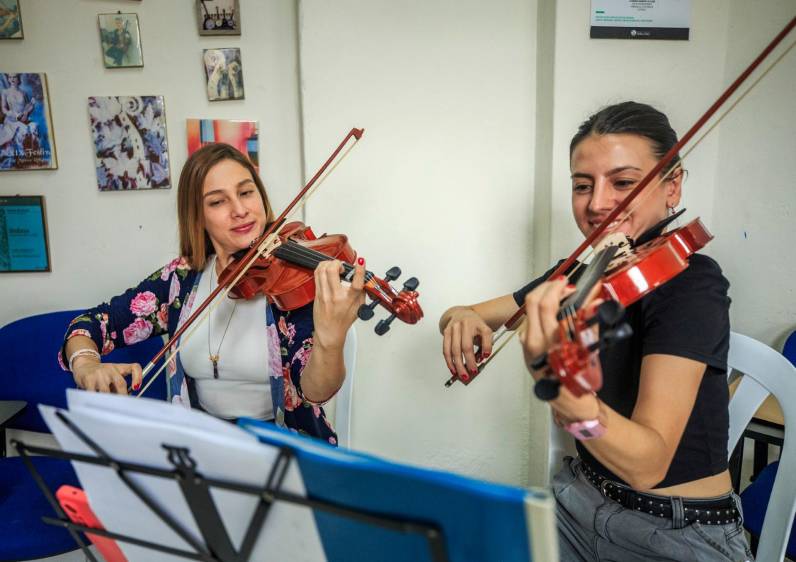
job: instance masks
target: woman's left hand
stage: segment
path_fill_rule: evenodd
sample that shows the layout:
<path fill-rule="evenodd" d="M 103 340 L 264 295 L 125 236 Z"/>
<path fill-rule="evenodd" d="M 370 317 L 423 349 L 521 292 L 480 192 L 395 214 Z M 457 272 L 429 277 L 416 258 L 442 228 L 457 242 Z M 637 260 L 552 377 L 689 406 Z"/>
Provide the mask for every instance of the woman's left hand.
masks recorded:
<path fill-rule="evenodd" d="M 359 258 L 355 267 L 355 272 L 350 286 L 344 286 L 341 281 L 340 276 L 343 271 L 343 264 L 338 260 L 330 260 L 321 262 L 316 268 L 314 273 L 316 289 L 316 295 L 313 307 L 314 335 L 314 345 L 328 349 L 342 349 L 348 330 L 356 319 L 358 310 L 365 300 L 363 289 L 365 273 L 364 260 Z"/>
<path fill-rule="evenodd" d="M 566 278 L 562 277 L 558 279 L 542 283 L 528 294 L 525 299 L 526 323 L 524 327 L 524 333 L 520 334 L 526 365 L 530 366 L 535 359 L 545 353 L 558 339 L 559 322 L 557 318 L 561 301 L 574 292 L 575 288 L 569 285 Z"/>
<path fill-rule="evenodd" d="M 528 294 L 525 300 L 525 307 L 527 320 L 521 338 L 525 362 L 534 379 L 538 380 L 542 375 L 542 371 L 534 371 L 529 367 L 533 361 L 546 352 L 559 340 L 559 322 L 557 317 L 561 301 L 573 293 L 576 289 L 563 278 L 543 283 Z M 595 395 L 589 394 L 577 397 L 562 385 L 558 397 L 550 402 L 551 406 L 557 413 L 557 422 L 564 424 L 596 417 L 599 408 Z M 600 301 L 591 299 L 589 306 L 596 306 Z"/>

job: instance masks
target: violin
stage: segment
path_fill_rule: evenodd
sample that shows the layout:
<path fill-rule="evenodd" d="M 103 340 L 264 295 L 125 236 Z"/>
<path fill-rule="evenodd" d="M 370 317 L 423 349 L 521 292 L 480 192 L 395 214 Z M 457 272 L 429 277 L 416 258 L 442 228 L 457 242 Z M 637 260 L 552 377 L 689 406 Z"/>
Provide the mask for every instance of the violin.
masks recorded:
<path fill-rule="evenodd" d="M 538 380 L 534 388 L 536 396 L 543 400 L 556 399 L 561 383 L 575 396 L 596 392 L 602 387 L 602 374 L 599 358 L 600 350 L 632 335 L 632 330 L 628 324 L 621 322 L 625 309 L 688 268 L 688 258 L 707 244 L 713 237 L 704 226 L 700 219 L 696 218 L 684 226 L 656 237 L 647 235 L 651 239 L 633 248 L 629 255 L 622 254 L 619 246 L 609 246 L 599 252 L 580 277 L 575 287 L 575 292 L 564 300 L 558 315 L 559 327 L 559 341 L 543 356 L 534 361 L 530 368 L 543 371 L 543 377 Z M 604 301 L 597 308 L 584 307 L 585 298 L 597 283 L 602 283 L 598 295 Z M 686 210 L 683 210 L 650 229 L 649 233 L 657 233 Z M 597 336 L 593 327 L 598 323 L 604 330 Z"/>
<path fill-rule="evenodd" d="M 316 236 L 310 227 L 299 221 L 293 221 L 284 225 L 279 231 L 269 253 L 257 257 L 243 275 L 230 289 L 229 295 L 233 298 L 251 299 L 262 293 L 282 311 L 294 310 L 310 303 L 315 299 L 314 269 L 324 260 L 340 259 L 343 265 L 342 279 L 350 282 L 353 277 L 356 254 L 345 235 L 339 234 Z M 417 289 L 419 282 L 415 276 L 405 281 L 401 290 L 397 291 L 389 284 L 401 275 L 400 267 L 392 267 L 383 280 L 369 271 L 365 272 L 364 290 L 372 299 L 371 304 L 363 304 L 358 311 L 359 318 L 366 321 L 374 316 L 373 308 L 380 305 L 392 313 L 389 317 L 378 322 L 375 331 L 379 336 L 389 331 L 391 322 L 397 318 L 408 324 L 415 324 L 424 316 L 418 301 Z M 219 283 L 226 286 L 233 281 L 237 264 L 233 260 L 219 276 Z M 238 261 L 247 251 L 243 250 L 232 256 Z"/>

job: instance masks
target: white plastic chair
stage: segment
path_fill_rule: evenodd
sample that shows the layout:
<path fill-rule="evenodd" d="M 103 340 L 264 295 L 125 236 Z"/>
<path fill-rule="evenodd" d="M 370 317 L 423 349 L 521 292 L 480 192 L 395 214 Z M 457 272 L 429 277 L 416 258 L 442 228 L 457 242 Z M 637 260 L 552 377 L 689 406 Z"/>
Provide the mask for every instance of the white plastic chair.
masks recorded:
<path fill-rule="evenodd" d="M 339 391 L 325 409 L 332 422 L 338 437 L 338 446 L 350 448 L 351 438 L 353 393 L 354 378 L 356 367 L 357 343 L 357 335 L 353 324 L 347 334 L 343 352 L 343 357 L 346 370 L 345 380 Z"/>
<path fill-rule="evenodd" d="M 736 370 L 744 375 L 730 402 L 729 414 L 730 420 L 728 450 L 732 453 L 753 415 L 770 393 L 778 400 L 784 415 L 785 433 L 780 462 L 765 516 L 756 557 L 759 562 L 783 560 L 796 509 L 796 432 L 787 430 L 796 426 L 796 367 L 781 354 L 764 344 L 747 336 L 732 332 L 728 360 L 729 371 Z"/>

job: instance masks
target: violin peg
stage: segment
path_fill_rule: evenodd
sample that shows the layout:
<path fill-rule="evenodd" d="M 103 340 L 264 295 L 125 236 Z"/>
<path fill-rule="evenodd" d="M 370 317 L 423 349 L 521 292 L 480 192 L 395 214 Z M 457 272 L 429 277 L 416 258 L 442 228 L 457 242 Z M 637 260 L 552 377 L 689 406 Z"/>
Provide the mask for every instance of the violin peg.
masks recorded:
<path fill-rule="evenodd" d="M 625 310 L 623 306 L 618 302 L 614 300 L 608 300 L 599 305 L 597 312 L 597 316 L 600 322 L 605 326 L 615 326 L 623 317 Z"/>
<path fill-rule="evenodd" d="M 534 393 L 540 400 L 549 401 L 556 399 L 559 395 L 561 383 L 558 379 L 551 377 L 544 377 L 537 381 L 534 387 Z"/>
<path fill-rule="evenodd" d="M 406 281 L 403 285 L 403 289 L 409 291 L 415 291 L 419 284 L 419 281 L 416 277 L 412 277 Z"/>
<path fill-rule="evenodd" d="M 386 319 L 383 319 L 378 322 L 375 328 L 375 333 L 380 336 L 384 335 L 386 333 L 390 330 L 390 323 L 397 317 L 393 314 Z"/>
<path fill-rule="evenodd" d="M 357 314 L 359 319 L 366 321 L 371 319 L 374 315 L 374 309 L 378 304 L 378 302 L 374 300 L 369 304 L 362 304 L 359 308 Z"/>
<path fill-rule="evenodd" d="M 400 267 L 394 266 L 389 269 L 385 274 L 384 279 L 389 282 L 394 280 L 398 278 L 402 274 Z"/>

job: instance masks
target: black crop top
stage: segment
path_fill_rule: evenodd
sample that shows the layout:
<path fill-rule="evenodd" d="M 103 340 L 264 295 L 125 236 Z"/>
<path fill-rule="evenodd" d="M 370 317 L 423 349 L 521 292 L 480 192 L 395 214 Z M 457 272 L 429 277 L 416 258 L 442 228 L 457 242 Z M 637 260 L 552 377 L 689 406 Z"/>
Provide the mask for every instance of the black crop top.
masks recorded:
<path fill-rule="evenodd" d="M 648 354 L 668 354 L 692 359 L 707 364 L 693 409 L 665 479 L 653 487 L 667 487 L 717 474 L 727 469 L 728 463 L 727 447 L 729 422 L 728 407 L 729 396 L 726 373 L 730 331 L 728 283 L 717 263 L 707 256 L 695 253 L 685 271 L 627 309 L 625 318 L 633 330 L 633 336 L 600 353 L 604 382 L 598 396 L 612 408 L 630 419 L 637 398 L 642 357 Z M 599 473 L 618 482 L 623 481 L 603 465 L 578 441 L 578 453 Z M 526 294 L 542 282 L 553 269 L 513 294 L 518 305 L 522 305 Z"/>

